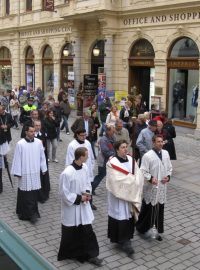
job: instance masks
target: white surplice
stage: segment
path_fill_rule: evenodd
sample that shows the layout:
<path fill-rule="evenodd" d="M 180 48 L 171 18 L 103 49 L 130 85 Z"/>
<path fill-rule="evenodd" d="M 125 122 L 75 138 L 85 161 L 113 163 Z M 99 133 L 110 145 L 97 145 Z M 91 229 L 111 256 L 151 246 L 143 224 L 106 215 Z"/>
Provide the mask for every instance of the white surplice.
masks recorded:
<path fill-rule="evenodd" d="M 143 197 L 146 203 L 147 204 L 151 203 L 154 207 L 158 202 L 161 204 L 165 203 L 166 201 L 167 184 L 162 184 L 161 180 L 165 177 L 167 176 L 171 176 L 172 172 L 172 166 L 168 152 L 165 150 L 161 150 L 162 157 L 162 161 L 157 155 L 154 150 L 150 150 L 143 156 L 141 166 L 140 168 L 144 176 L 145 180 L 143 192 Z M 157 180 L 158 178 L 158 185 L 152 185 L 149 181 L 153 175 Z"/>
<path fill-rule="evenodd" d="M 75 150 L 80 147 L 84 147 L 88 149 L 88 158 L 86 162 L 87 167 L 88 167 L 90 182 L 92 182 L 94 178 L 93 169 L 94 171 L 95 161 L 94 156 L 91 145 L 89 141 L 85 139 L 84 143 L 82 144 L 81 144 L 75 139 L 69 143 L 67 150 L 66 159 L 66 161 L 65 165 L 71 165 L 75 158 L 74 155 Z"/>
<path fill-rule="evenodd" d="M 78 194 L 80 195 L 87 190 L 91 191 L 91 184 L 89 180 L 88 173 L 88 169 L 85 163 L 82 168 L 83 169 L 77 170 L 71 165 L 67 166 L 60 176 L 59 191 L 61 199 L 61 221 L 64 226 L 77 226 L 81 224 L 84 225 L 91 224 L 94 219 L 94 216 L 89 202 L 80 203 L 79 205 L 74 204 Z"/>
<path fill-rule="evenodd" d="M 13 161 L 11 170 L 11 174 L 14 175 L 19 176 L 18 186 L 20 190 L 25 191 L 29 191 L 36 190 L 41 188 L 40 173 L 40 169 L 43 173 L 47 171 L 46 158 L 45 159 L 44 149 L 41 140 L 40 140 L 36 138 L 35 137 L 33 142 L 28 142 L 24 139 L 21 139 L 16 145 Z"/>
<path fill-rule="evenodd" d="M 133 209 L 132 205 L 135 205 L 138 211 L 140 210 L 142 190 L 143 186 L 143 177 L 136 163 L 135 164 L 135 174 L 137 174 L 136 179 L 132 174 L 132 157 L 128 156 L 127 155 L 128 161 L 122 163 L 115 157 L 108 161 L 107 165 L 106 186 L 108 190 L 108 215 L 113 218 L 119 220 L 127 220 L 131 218 L 133 214 Z M 111 166 L 112 164 L 123 170 L 126 174 L 117 170 Z M 118 196 L 125 197 L 124 199 L 120 199 Z M 131 193 L 132 195 L 133 198 L 129 198 Z M 130 191 L 131 188 L 131 192 Z"/>

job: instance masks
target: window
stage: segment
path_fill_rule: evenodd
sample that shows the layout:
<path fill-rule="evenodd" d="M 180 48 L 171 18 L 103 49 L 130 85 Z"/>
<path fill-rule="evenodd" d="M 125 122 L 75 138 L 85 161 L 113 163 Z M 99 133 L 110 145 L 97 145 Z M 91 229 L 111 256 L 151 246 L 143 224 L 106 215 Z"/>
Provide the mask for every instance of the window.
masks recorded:
<path fill-rule="evenodd" d="M 26 10 L 28 11 L 32 11 L 32 0 L 26 0 Z"/>
<path fill-rule="evenodd" d="M 5 3 L 5 11 L 6 15 L 9 15 L 10 13 L 10 0 L 6 0 Z"/>

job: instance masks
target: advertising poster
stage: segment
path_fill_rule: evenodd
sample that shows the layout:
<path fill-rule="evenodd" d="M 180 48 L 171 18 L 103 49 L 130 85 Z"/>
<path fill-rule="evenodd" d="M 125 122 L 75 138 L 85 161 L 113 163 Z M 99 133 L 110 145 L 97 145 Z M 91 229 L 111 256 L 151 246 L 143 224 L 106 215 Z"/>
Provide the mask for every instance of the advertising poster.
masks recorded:
<path fill-rule="evenodd" d="M 125 103 L 127 100 L 127 98 L 128 92 L 124 90 L 120 90 L 122 91 L 115 91 L 115 103 L 120 111 L 121 109 L 125 104 Z"/>
<path fill-rule="evenodd" d="M 98 106 L 101 104 L 106 96 L 106 75 L 103 73 L 99 73 L 98 76 L 98 93 L 97 100 Z"/>
<path fill-rule="evenodd" d="M 27 64 L 26 67 L 26 88 L 28 92 L 29 92 L 35 88 L 35 65 L 31 64 Z"/>
<path fill-rule="evenodd" d="M 87 111 L 92 104 L 96 102 L 96 98 L 98 89 L 98 75 L 94 74 L 86 74 L 85 76 L 84 74 L 83 92 L 83 110 L 86 111 Z"/>
<path fill-rule="evenodd" d="M 75 107 L 75 96 L 74 81 L 74 73 L 73 71 L 69 71 L 68 74 L 68 80 L 67 84 L 68 90 L 68 100 L 71 108 L 74 109 Z"/>
<path fill-rule="evenodd" d="M 115 90 L 107 90 L 106 93 L 106 97 L 109 97 L 110 100 L 113 105 L 115 102 Z"/>

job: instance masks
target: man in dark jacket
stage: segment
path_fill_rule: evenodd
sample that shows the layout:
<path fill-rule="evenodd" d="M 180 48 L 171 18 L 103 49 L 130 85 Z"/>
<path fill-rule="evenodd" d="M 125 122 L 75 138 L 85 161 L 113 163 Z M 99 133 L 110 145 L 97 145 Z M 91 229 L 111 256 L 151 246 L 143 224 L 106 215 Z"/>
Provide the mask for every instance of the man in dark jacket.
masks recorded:
<path fill-rule="evenodd" d="M 69 135 L 68 120 L 71 110 L 67 95 L 65 94 L 63 94 L 62 97 L 62 101 L 60 102 L 60 106 L 62 114 L 63 121 L 62 125 L 60 129 L 63 130 L 64 128 L 65 127 L 67 135 Z"/>
<path fill-rule="evenodd" d="M 81 117 L 75 120 L 76 121 L 72 124 L 71 129 L 73 132 L 74 133 L 79 129 L 85 129 L 86 131 L 86 139 L 90 141 L 91 143 L 93 134 L 94 127 L 94 123 L 92 119 L 91 120 L 90 116 L 88 112 L 83 112 L 83 117 Z"/>

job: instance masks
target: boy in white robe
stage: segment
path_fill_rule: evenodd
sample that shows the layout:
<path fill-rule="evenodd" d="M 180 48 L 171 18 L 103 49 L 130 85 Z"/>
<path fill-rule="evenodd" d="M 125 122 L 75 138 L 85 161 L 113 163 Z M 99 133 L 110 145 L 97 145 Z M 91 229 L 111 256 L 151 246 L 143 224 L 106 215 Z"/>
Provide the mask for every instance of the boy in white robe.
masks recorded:
<path fill-rule="evenodd" d="M 58 260 L 71 259 L 76 259 L 81 262 L 87 261 L 98 266 L 101 266 L 102 260 L 98 258 L 99 252 L 99 248 L 96 237 L 91 225 L 94 217 L 89 201 L 91 198 L 91 184 L 88 175 L 88 169 L 85 163 L 88 157 L 88 151 L 86 147 L 80 147 L 76 149 L 74 154 L 75 158 L 71 165 L 67 166 L 60 176 L 59 192 L 61 199 L 61 215 L 62 231 L 60 247 L 58 255 Z"/>
<path fill-rule="evenodd" d="M 141 234 L 148 237 L 148 230 L 155 226 L 159 234 L 164 232 L 164 205 L 166 201 L 166 197 L 167 185 L 170 180 L 170 177 L 172 173 L 172 166 L 169 155 L 167 151 L 162 149 L 163 145 L 163 139 L 161 135 L 156 135 L 152 138 L 153 144 L 153 149 L 148 151 L 142 158 L 142 163 L 140 168 L 145 178 L 145 182 L 143 192 L 143 199 L 142 206 L 138 221 L 136 225 L 137 231 Z M 162 237 L 158 234 L 156 237 L 157 241 L 162 241 Z"/>
<path fill-rule="evenodd" d="M 46 160 L 42 143 L 39 139 L 35 138 L 34 139 L 35 131 L 34 127 L 30 126 L 26 126 L 25 129 L 26 137 L 20 140 L 16 145 L 13 161 L 12 165 L 11 172 L 14 176 L 18 177 L 18 184 L 17 207 L 16 212 L 20 220 L 29 220 L 33 224 L 36 222 L 38 217 L 40 217 L 38 209 L 37 196 L 38 191 L 41 187 L 40 176 L 40 169 L 44 175 L 47 170 Z"/>

